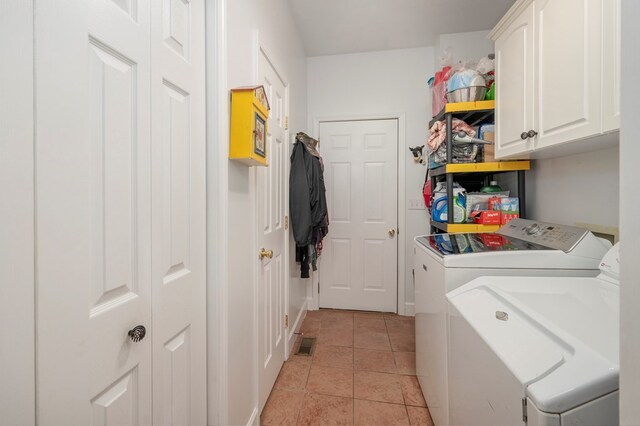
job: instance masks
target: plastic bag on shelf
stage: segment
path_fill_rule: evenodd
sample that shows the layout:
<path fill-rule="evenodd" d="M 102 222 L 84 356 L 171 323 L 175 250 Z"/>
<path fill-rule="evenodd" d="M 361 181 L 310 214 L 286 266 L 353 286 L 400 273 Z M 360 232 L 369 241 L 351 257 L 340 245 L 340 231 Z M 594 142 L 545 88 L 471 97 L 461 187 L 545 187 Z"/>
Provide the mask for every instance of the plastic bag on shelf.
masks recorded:
<path fill-rule="evenodd" d="M 450 77 L 452 73 L 451 66 L 446 66 L 435 74 L 432 91 L 432 116 L 435 116 L 443 109 L 447 102 L 446 93 L 447 92 L 446 85 L 447 81 Z"/>
<path fill-rule="evenodd" d="M 490 71 L 494 71 L 495 67 L 495 61 L 485 56 L 479 60 L 477 65 L 475 69 L 481 74 L 484 75 L 488 74 Z"/>

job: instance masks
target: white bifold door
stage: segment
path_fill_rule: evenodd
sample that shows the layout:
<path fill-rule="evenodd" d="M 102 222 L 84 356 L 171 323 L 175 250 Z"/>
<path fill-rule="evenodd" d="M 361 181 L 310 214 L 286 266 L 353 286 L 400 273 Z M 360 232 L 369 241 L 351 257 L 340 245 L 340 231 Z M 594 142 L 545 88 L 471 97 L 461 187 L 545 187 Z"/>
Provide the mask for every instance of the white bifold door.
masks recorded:
<path fill-rule="evenodd" d="M 35 7 L 36 201 L 37 417 L 40 425 L 81 425 L 206 424 L 205 195 L 204 0 L 38 0 Z"/>
<path fill-rule="evenodd" d="M 319 278 L 320 284 L 319 307 L 331 308 L 397 312 L 397 173 L 398 121 L 394 119 L 380 120 L 325 122 L 320 123 L 320 151 L 324 161 L 324 173 L 330 225 L 329 234 L 325 237 L 320 260 Z"/>

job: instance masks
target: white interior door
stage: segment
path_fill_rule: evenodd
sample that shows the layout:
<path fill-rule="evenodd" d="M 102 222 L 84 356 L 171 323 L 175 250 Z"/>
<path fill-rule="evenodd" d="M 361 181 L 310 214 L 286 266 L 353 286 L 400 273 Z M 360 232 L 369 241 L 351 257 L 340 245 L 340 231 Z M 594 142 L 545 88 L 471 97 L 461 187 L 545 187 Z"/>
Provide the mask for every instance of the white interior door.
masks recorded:
<path fill-rule="evenodd" d="M 320 151 L 323 157 L 325 182 L 330 225 L 321 256 L 319 273 L 320 287 L 319 307 L 393 312 L 397 312 L 397 170 L 398 124 L 396 119 L 383 120 L 324 122 L 320 124 Z"/>
<path fill-rule="evenodd" d="M 206 297 L 205 266 L 206 257 L 205 102 L 204 0 L 164 0 L 152 2 L 151 21 L 152 35 L 151 39 L 152 153 L 153 290 L 153 387 L 154 425 L 206 425 Z"/>
<path fill-rule="evenodd" d="M 42 425 L 123 425 L 151 423 L 152 348 L 150 335 L 138 342 L 132 342 L 127 334 L 135 325 L 142 325 L 151 333 L 151 222 L 150 163 L 150 2 L 87 0 L 38 0 L 35 11 L 36 136 L 37 400 L 38 423 Z"/>
<path fill-rule="evenodd" d="M 284 322 L 287 292 L 285 277 L 286 273 L 285 232 L 285 193 L 288 176 L 285 172 L 288 155 L 287 132 L 285 122 L 288 100 L 288 91 L 285 83 L 263 51 L 259 53 L 259 84 L 264 85 L 271 109 L 268 121 L 267 142 L 268 167 L 258 167 L 256 171 L 258 247 L 273 251 L 271 257 L 262 257 L 259 268 L 258 287 L 259 403 L 260 411 L 265 404 L 285 357 L 286 328 Z"/>
<path fill-rule="evenodd" d="M 205 286 L 204 87 L 204 4 L 203 0 L 148 2 L 129 0 L 41 0 L 36 6 L 36 127 L 37 331 L 37 369 L 38 423 L 56 425 L 204 424 L 206 420 Z M 134 343 L 127 332 L 137 325 L 146 327 L 146 337 Z"/>

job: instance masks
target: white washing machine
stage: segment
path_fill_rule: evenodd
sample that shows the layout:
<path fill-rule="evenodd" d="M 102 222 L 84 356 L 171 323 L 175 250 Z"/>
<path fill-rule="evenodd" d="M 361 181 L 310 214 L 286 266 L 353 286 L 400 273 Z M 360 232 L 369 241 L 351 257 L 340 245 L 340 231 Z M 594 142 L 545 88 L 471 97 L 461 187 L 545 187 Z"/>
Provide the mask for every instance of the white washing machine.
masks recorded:
<path fill-rule="evenodd" d="M 522 219 L 514 219 L 494 234 L 439 234 L 416 237 L 414 253 L 416 345 L 416 372 L 433 419 L 437 426 L 450 424 L 448 417 L 447 340 L 446 293 L 455 289 L 477 277 L 488 275 L 553 276 L 584 276 L 595 277 L 598 273 L 599 262 L 611 245 L 608 241 L 596 237 L 585 229 Z"/>
<path fill-rule="evenodd" d="M 545 426 L 576 425 L 618 425 L 619 338 L 619 261 L 617 244 L 603 257 L 598 278 L 481 277 L 449 293 L 449 369 L 450 423 L 457 425 L 514 425 L 523 424 Z"/>

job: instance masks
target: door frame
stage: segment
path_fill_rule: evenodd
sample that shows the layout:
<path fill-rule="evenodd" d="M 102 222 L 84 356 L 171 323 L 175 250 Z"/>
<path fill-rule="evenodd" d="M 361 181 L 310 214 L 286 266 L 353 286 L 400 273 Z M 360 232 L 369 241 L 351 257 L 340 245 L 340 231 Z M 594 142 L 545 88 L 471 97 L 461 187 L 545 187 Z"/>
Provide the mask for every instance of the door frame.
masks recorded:
<path fill-rule="evenodd" d="M 319 135 L 319 130 L 320 124 L 325 122 L 354 121 L 363 121 L 386 120 L 396 119 L 398 124 L 397 167 L 397 210 L 398 224 L 397 241 L 398 245 L 397 258 L 398 265 L 397 272 L 397 304 L 396 309 L 398 315 L 406 315 L 407 311 L 405 301 L 405 279 L 406 275 L 405 270 L 405 262 L 406 252 L 405 248 L 406 240 L 406 213 L 404 207 L 406 204 L 405 184 L 406 176 L 406 156 L 402 154 L 401 148 L 405 146 L 406 139 L 405 120 L 405 112 L 391 112 L 384 114 L 369 114 L 363 115 L 351 114 L 335 116 L 321 116 L 313 118 L 313 135 Z M 319 310 L 319 285 L 321 265 L 313 275 L 311 293 L 311 297 L 308 301 L 308 310 Z"/>
<path fill-rule="evenodd" d="M 37 423 L 36 396 L 36 313 L 35 232 L 35 143 L 34 30 L 34 0 L 0 2 L 0 21 L 4 24 L 0 32 L 8 37 L 3 38 L 12 42 L 0 44 L 0 54 L 13 66 L 0 68 L 0 86 L 3 94 L 0 121 L 0 136 L 2 143 L 0 161 L 0 176 L 3 182 L 12 182 L 3 188 L 1 200 L 0 217 L 3 224 L 12 223 L 11 227 L 3 227 L 2 236 L 3 248 L 0 252 L 0 280 L 3 284 L 0 294 L 0 336 L 10 350 L 0 353 L 0 376 L 6 385 L 12 389 L 13 397 L 0 399 L 0 411 L 8 424 L 33 425 Z M 3 283 L 12 283 L 8 287 Z"/>
<path fill-rule="evenodd" d="M 227 85 L 227 18 L 228 0 L 205 1 L 205 27 L 206 122 L 206 137 L 207 143 L 206 162 L 207 184 L 207 211 L 206 215 L 207 231 L 206 278 L 207 296 L 207 424 L 229 424 L 229 404 L 227 392 L 229 384 L 228 361 L 229 322 L 228 317 L 228 227 L 228 214 L 229 122 L 230 112 Z"/>
<path fill-rule="evenodd" d="M 252 80 L 254 85 L 260 84 L 261 78 L 259 70 L 260 57 L 261 53 L 271 64 L 285 86 L 286 107 L 284 111 L 285 117 L 289 117 L 290 109 L 290 81 L 283 71 L 282 62 L 272 54 L 272 50 L 265 46 L 261 39 L 259 30 L 254 30 L 252 36 L 252 61 Z M 260 238 L 257 224 L 258 216 L 254 214 L 254 219 L 251 224 L 253 239 L 252 243 L 253 251 L 256 255 L 252 264 L 253 288 L 253 339 L 254 343 L 253 364 L 257 367 L 259 363 L 259 304 L 258 300 L 260 279 L 260 265 L 257 254 L 260 250 L 259 243 Z M 284 314 L 289 316 L 289 232 L 285 229 L 283 258 L 284 278 Z M 255 166 L 249 169 L 249 193 L 253 211 L 257 212 L 258 200 L 258 194 L 257 167 Z M 253 400 L 257 402 L 249 424 L 254 424 L 254 418 L 259 417 L 261 408 L 259 404 L 259 368 L 256 368 L 254 375 L 254 391 Z M 289 161 L 285 161 L 283 173 L 285 177 L 283 194 L 285 203 L 284 214 L 289 217 L 289 183 L 288 179 L 290 167 Z M 291 348 L 291 342 L 294 330 L 290 322 L 289 327 L 285 328 L 284 359 L 288 359 Z M 290 131 L 286 127 L 284 140 L 285 148 L 289 148 Z"/>

